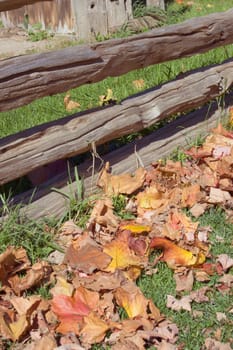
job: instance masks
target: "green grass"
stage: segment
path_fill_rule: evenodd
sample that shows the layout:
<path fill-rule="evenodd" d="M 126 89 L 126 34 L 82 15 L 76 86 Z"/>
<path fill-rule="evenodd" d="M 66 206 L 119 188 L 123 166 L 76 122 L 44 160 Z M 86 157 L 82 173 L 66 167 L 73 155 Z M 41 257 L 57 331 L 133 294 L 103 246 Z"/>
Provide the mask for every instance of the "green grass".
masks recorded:
<path fill-rule="evenodd" d="M 32 263 L 35 263 L 38 259 L 42 259 L 47 258 L 50 253 L 56 249 L 61 250 L 58 245 L 54 243 L 55 238 L 53 233 L 56 223 L 52 220 L 43 220 L 43 222 L 37 222 L 33 220 L 30 220 L 23 216 L 21 210 L 20 206 L 13 208 L 11 207 L 6 213 L 6 204 L 5 207 L 5 216 L 7 213 L 7 217 L 0 222 L 0 253 L 4 252 L 8 246 L 23 247 L 27 252 L 29 258 Z"/>
<path fill-rule="evenodd" d="M 201 349 L 207 336 L 205 332 L 210 331 L 209 337 L 221 327 L 221 337 L 220 341 L 224 342 L 228 342 L 232 336 L 232 328 L 233 316 L 229 311 L 232 306 L 232 297 L 231 293 L 227 294 L 222 294 L 214 287 L 219 277 L 218 275 L 211 276 L 210 282 L 206 283 L 194 282 L 194 289 L 198 289 L 204 286 L 209 286 L 211 289 L 208 294 L 210 301 L 199 304 L 195 302 L 192 303 L 192 310 L 200 311 L 204 314 L 199 318 L 195 319 L 193 315 L 186 311 L 180 311 L 178 312 L 170 310 L 166 307 L 166 300 L 168 294 L 176 296 L 175 283 L 172 270 L 169 269 L 165 263 L 161 262 L 157 266 L 159 271 L 152 276 L 142 275 L 138 280 L 138 285 L 147 298 L 152 298 L 156 305 L 164 315 L 177 324 L 179 331 L 179 338 L 178 343 L 183 344 L 185 350 L 197 350 Z M 198 220 L 202 226 L 209 226 L 213 229 L 210 236 L 211 248 L 211 254 L 215 257 L 220 254 L 224 253 L 233 256 L 233 248 L 232 244 L 233 236 L 233 225 L 226 220 L 225 214 L 221 208 L 213 208 L 201 216 Z M 216 318 L 216 312 L 222 312 L 226 314 L 227 318 L 225 322 L 219 322 Z M 223 238 L 223 241 L 216 240 L 219 236 Z M 230 272 L 233 273 L 233 268 Z"/>
<path fill-rule="evenodd" d="M 197 68 L 213 64 L 220 63 L 226 59 L 233 56 L 233 44 L 229 46 L 215 49 L 203 54 L 198 54 L 191 57 L 155 65 L 139 70 L 133 71 L 120 77 L 108 78 L 98 83 L 87 85 L 71 90 L 71 99 L 78 101 L 81 105 L 81 111 L 94 107 L 99 105 L 99 96 L 106 93 L 107 88 L 111 88 L 118 102 L 127 97 L 138 92 L 132 82 L 138 79 L 143 79 L 145 82 L 145 89 L 157 86 L 174 78 L 181 73 Z M 67 113 L 65 109 L 63 101 L 65 93 L 36 100 L 28 105 L 14 110 L 0 113 L 0 138 L 31 127 L 64 117 Z M 167 10 L 169 22 L 174 23 L 193 17 L 207 14 L 211 12 L 223 11 L 232 7 L 231 1 L 212 1 L 214 8 L 207 8 L 208 1 L 202 1 L 202 12 L 198 11 L 196 4 L 191 8 L 181 10 L 182 6 L 180 7 L 175 4 L 170 4 Z M 123 36 L 124 31 L 120 31 L 117 36 Z"/>

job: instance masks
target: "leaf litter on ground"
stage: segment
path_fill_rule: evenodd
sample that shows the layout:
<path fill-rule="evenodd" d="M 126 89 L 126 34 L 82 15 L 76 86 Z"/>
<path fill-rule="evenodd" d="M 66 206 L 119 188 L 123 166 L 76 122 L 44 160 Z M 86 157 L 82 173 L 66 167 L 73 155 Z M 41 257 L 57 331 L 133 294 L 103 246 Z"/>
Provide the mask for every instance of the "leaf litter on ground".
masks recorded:
<path fill-rule="evenodd" d="M 216 255 L 212 252 L 210 239 L 211 227 L 204 226 L 198 221 L 204 213 L 217 206 L 224 210 L 229 221 L 233 223 L 233 134 L 219 125 L 206 139 L 202 146 L 185 151 L 189 158 L 183 163 L 176 161 L 156 162 L 151 165 L 150 169 L 138 168 L 135 174 L 112 175 L 108 162 L 100 173 L 98 184 L 103 190 L 101 197 L 97 199 L 85 229 L 79 228 L 72 219 L 64 223 L 59 229 L 56 239 L 58 244 L 64 248 L 64 252 L 42 261 L 31 264 L 25 249 L 9 246 L 0 256 L 0 280 L 1 284 L 0 307 L 0 346 L 4 349 L 9 341 L 17 344 L 17 349 L 61 349 L 90 349 L 97 343 L 103 348 L 143 350 L 152 347 L 159 349 L 184 349 L 185 345 L 178 342 L 180 330 L 174 322 L 160 311 L 157 305 L 161 302 L 145 296 L 137 284 L 138 278 L 144 273 L 151 275 L 156 274 L 158 263 L 163 262 L 171 269 L 176 287 L 174 296 L 168 293 L 163 296 L 166 300 L 166 307 L 178 313 L 187 312 L 198 318 L 202 312 L 192 308 L 196 304 L 209 303 L 212 294 L 216 293 L 232 295 L 233 281 L 233 258 L 226 253 Z M 210 334 L 209 329 L 202 329 L 206 336 L 202 345 L 202 349 L 230 349 L 233 343 L 232 337 L 223 343 L 219 334 Z M 134 214 L 132 219 L 120 219 L 114 211 L 113 196 L 127 195 L 126 208 Z M 215 312 L 218 321 L 232 323 L 232 306 L 228 309 Z M 36 287 L 46 285 L 50 287 L 50 296 L 47 300 L 35 293 Z M 215 280 L 211 285 L 207 284 L 214 276 Z M 195 283 L 199 283 L 199 289 L 194 288 Z M 229 239 L 232 245 L 233 235 Z"/>

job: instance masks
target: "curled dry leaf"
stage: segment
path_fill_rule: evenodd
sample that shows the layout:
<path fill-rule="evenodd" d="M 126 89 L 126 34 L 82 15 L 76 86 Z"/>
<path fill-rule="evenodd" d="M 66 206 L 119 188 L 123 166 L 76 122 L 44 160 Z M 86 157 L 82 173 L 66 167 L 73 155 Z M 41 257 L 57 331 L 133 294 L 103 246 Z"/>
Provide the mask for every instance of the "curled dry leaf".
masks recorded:
<path fill-rule="evenodd" d="M 205 256 L 201 253 L 199 253 L 196 257 L 193 253 L 178 246 L 172 242 L 165 238 L 160 237 L 156 237 L 152 239 L 150 246 L 151 248 L 162 249 L 163 251 L 163 256 L 161 260 L 165 261 L 168 265 L 171 268 L 175 268 L 178 266 L 196 266 L 202 264 L 205 260 Z"/>
<path fill-rule="evenodd" d="M 134 234 L 138 234 L 147 233 L 151 231 L 151 226 L 146 225 L 142 225 L 135 223 L 131 223 L 129 224 L 128 224 L 120 226 L 120 229 L 123 230 L 129 230 L 130 232 Z"/>
<path fill-rule="evenodd" d="M 107 162 L 100 175 L 97 185 L 102 188 L 106 194 L 110 196 L 114 195 L 123 194 L 131 194 L 133 193 L 140 188 L 143 184 L 145 179 L 146 171 L 144 168 L 138 168 L 135 172 L 134 177 L 129 174 L 115 175 L 111 175 L 109 172 L 110 166 L 108 162 Z"/>
<path fill-rule="evenodd" d="M 15 275 L 12 277 L 8 278 L 8 281 L 10 285 L 14 292 L 18 295 L 22 292 L 31 288 L 39 284 L 43 281 L 47 280 L 52 271 L 52 267 L 46 262 L 45 261 L 41 261 L 34 264 L 31 268 L 31 269 L 27 271 L 25 276 L 21 278 L 17 275 Z"/>
<path fill-rule="evenodd" d="M 194 280 L 193 271 L 191 270 L 186 270 L 182 273 L 175 273 L 174 276 L 176 283 L 176 290 L 177 292 L 184 291 L 191 291 L 193 286 Z"/>
<path fill-rule="evenodd" d="M 206 350 L 211 350 L 215 349 L 220 350 L 232 350 L 232 348 L 230 344 L 220 342 L 214 339 L 209 338 L 208 337 L 205 341 Z"/>
<path fill-rule="evenodd" d="M 118 227 L 119 221 L 117 217 L 113 212 L 113 207 L 112 200 L 109 198 L 103 198 L 105 199 L 101 199 L 97 200 L 92 211 L 89 219 L 88 222 L 89 225 L 95 224 L 99 224 L 101 226 L 107 227 L 110 232 L 115 232 L 117 227 Z"/>

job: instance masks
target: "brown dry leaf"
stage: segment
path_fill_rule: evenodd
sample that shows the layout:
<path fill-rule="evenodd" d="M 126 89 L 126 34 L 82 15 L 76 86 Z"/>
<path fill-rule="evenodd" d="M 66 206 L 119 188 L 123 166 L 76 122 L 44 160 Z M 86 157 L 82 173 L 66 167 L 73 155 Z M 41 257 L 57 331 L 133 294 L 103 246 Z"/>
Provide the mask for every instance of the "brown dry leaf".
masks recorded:
<path fill-rule="evenodd" d="M 56 340 L 55 339 L 53 335 L 49 334 L 47 335 L 43 335 L 43 337 L 35 342 L 36 343 L 31 343 L 32 347 L 31 348 L 26 347 L 25 350 L 51 350 L 58 349 Z M 71 350 L 76 350 L 74 349 L 68 349 Z M 64 348 L 63 350 L 65 350 Z"/>
<path fill-rule="evenodd" d="M 233 260 L 229 255 L 225 254 L 220 254 L 217 259 L 216 261 L 220 263 L 222 266 L 224 272 L 225 272 L 233 266 Z"/>
<path fill-rule="evenodd" d="M 0 253 L 0 280 L 2 284 L 6 284 L 4 283 L 7 282 L 8 276 L 23 270 L 28 267 L 30 266 L 30 262 L 27 256 L 25 249 L 21 248 L 8 247 L 1 255 Z"/>
<path fill-rule="evenodd" d="M 185 310 L 191 312 L 191 304 L 192 300 L 189 295 L 181 297 L 181 299 L 177 299 L 173 296 L 171 295 L 167 295 L 167 301 L 166 306 L 171 309 L 175 311 Z"/>
<path fill-rule="evenodd" d="M 99 318 L 95 313 L 91 312 L 89 315 L 84 317 L 84 324 L 80 333 L 80 335 L 82 338 L 82 342 L 85 344 L 92 344 L 101 342 L 104 338 L 106 334 L 106 333 L 110 327 L 107 323 Z"/>
<path fill-rule="evenodd" d="M 212 133 L 222 135 L 220 136 L 225 136 L 226 138 L 233 139 L 233 133 L 232 133 L 228 131 L 223 127 L 221 123 L 219 123 L 217 127 L 213 129 L 212 128 Z"/>
<path fill-rule="evenodd" d="M 94 224 L 98 224 L 101 226 L 107 227 L 110 232 L 115 232 L 117 228 L 119 223 L 119 219 L 117 217 L 113 212 L 113 208 L 112 199 L 108 198 L 103 198 L 105 199 L 101 199 L 97 200 L 91 213 L 91 215 L 88 221 L 89 226 L 90 225 Z"/>
<path fill-rule="evenodd" d="M 199 202 L 202 196 L 199 184 L 192 184 L 194 185 L 186 186 L 182 189 L 181 205 L 184 209 L 185 207 L 189 208 L 191 207 L 198 202 Z"/>
<path fill-rule="evenodd" d="M 21 278 L 17 275 L 15 275 L 12 277 L 8 278 L 8 281 L 11 287 L 17 295 L 20 295 L 20 293 L 30 288 L 39 284 L 43 281 L 44 281 L 48 278 L 52 271 L 52 267 L 46 262 L 44 261 L 43 261 L 35 263 L 30 270 L 27 271 L 25 276 Z"/>
<path fill-rule="evenodd" d="M 224 191 L 218 188 L 215 188 L 211 187 L 210 190 L 208 201 L 208 203 L 215 204 L 223 204 L 227 201 L 232 199 L 232 198 L 228 191 Z"/>
<path fill-rule="evenodd" d="M 110 166 L 108 161 L 105 165 L 105 166 L 100 175 L 97 185 L 102 188 L 106 194 L 110 196 L 114 195 L 123 194 L 131 194 L 133 193 L 140 188 L 143 184 L 145 179 L 146 171 L 144 168 L 139 168 L 135 171 L 135 175 L 131 176 L 130 174 L 112 175 L 109 172 Z"/>
<path fill-rule="evenodd" d="M 177 338 L 178 334 L 179 331 L 177 326 L 176 325 L 176 324 L 170 322 L 169 320 L 166 320 L 162 322 L 154 329 L 154 333 L 156 337 L 162 340 L 165 340 L 173 344 L 177 341 L 178 337 Z"/>
<path fill-rule="evenodd" d="M 135 80 L 132 82 L 134 87 L 139 90 L 143 89 L 145 85 L 145 81 L 142 79 L 137 79 L 139 80 Z"/>
<path fill-rule="evenodd" d="M 35 310 L 36 310 L 41 300 L 41 297 L 39 296 L 34 295 L 32 296 L 28 296 L 27 298 L 23 297 L 15 297 L 17 296 L 11 297 L 10 301 L 13 306 L 19 315 L 25 315 L 29 316 Z"/>
<path fill-rule="evenodd" d="M 210 288 L 206 286 L 199 289 L 200 290 L 192 291 L 189 296 L 190 297 L 192 301 L 194 301 L 198 303 L 208 302 L 209 301 L 209 297 L 205 294 L 210 290 Z"/>
<path fill-rule="evenodd" d="M 232 350 L 231 345 L 228 343 L 223 343 L 216 340 L 214 339 L 209 338 L 205 339 L 205 342 L 206 350 Z"/>
<path fill-rule="evenodd" d="M 185 270 L 181 273 L 175 273 L 174 276 L 176 283 L 176 290 L 177 292 L 184 291 L 191 291 L 193 286 L 194 280 L 193 271 L 191 270 Z"/>
<path fill-rule="evenodd" d="M 207 207 L 207 204 L 205 203 L 196 203 L 190 208 L 190 212 L 193 216 L 197 218 L 202 215 L 205 211 Z"/>
<path fill-rule="evenodd" d="M 72 100 L 69 98 L 71 97 L 70 93 L 67 93 L 64 98 L 64 104 L 67 111 L 72 111 L 72 110 L 80 108 L 80 104 L 79 103 Z"/>
<path fill-rule="evenodd" d="M 145 261 L 145 259 L 136 255 L 135 255 L 134 251 L 129 248 L 128 241 L 128 236 L 129 238 L 127 231 L 122 231 L 117 237 L 117 238 L 113 240 L 109 243 L 105 245 L 103 249 L 104 253 L 108 254 L 112 259 L 111 263 L 107 266 L 106 271 L 113 272 L 117 269 L 126 269 L 130 267 L 130 266 L 137 267 L 141 267 Z"/>
<path fill-rule="evenodd" d="M 210 277 L 207 273 L 207 272 L 199 270 L 195 271 L 195 279 L 200 282 L 206 282 L 210 281 Z"/>
<path fill-rule="evenodd" d="M 137 198 L 138 215 L 142 213 L 146 210 L 155 210 L 160 208 L 160 210 L 166 206 L 168 205 L 169 201 L 168 194 L 162 192 L 157 189 L 157 186 L 153 186 L 147 187 L 144 191 L 139 193 L 136 198 Z"/>
<path fill-rule="evenodd" d="M 177 346 L 173 345 L 174 344 L 168 343 L 169 342 L 163 340 L 157 347 L 157 350 L 177 350 Z"/>
<path fill-rule="evenodd" d="M 77 269 L 88 274 L 92 273 L 96 270 L 102 270 L 106 268 L 110 264 L 111 260 L 112 260 L 110 256 L 103 252 L 102 252 L 100 248 L 94 245 L 86 243 L 86 245 L 78 249 L 74 248 L 73 243 L 67 250 L 65 255 L 64 262 L 73 268 Z"/>

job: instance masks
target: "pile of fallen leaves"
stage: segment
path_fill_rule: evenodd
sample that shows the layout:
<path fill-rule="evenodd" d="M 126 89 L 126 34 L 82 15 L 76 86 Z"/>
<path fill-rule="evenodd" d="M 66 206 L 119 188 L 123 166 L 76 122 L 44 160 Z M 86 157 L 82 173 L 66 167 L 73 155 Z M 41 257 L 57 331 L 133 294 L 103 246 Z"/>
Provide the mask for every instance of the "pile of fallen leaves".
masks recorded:
<path fill-rule="evenodd" d="M 199 226 L 198 217 L 211 207 L 218 205 L 224 208 L 230 221 L 233 216 L 233 134 L 224 129 L 220 124 L 199 148 L 192 148 L 185 152 L 190 158 L 183 164 L 171 161 L 154 163 L 148 171 L 140 167 L 133 176 L 129 174 L 111 175 L 108 163 L 99 176 L 98 184 L 103 190 L 102 196 L 97 199 L 85 229 L 81 229 L 72 221 L 65 222 L 58 232 L 57 241 L 64 248 L 65 254 L 54 251 L 47 262 L 41 261 L 31 265 L 25 250 L 21 248 L 9 247 L 0 257 L 0 279 L 1 283 L 0 306 L 0 329 L 2 349 L 7 340 L 18 342 L 17 349 L 53 350 L 88 349 L 94 344 L 99 343 L 114 350 L 121 349 L 144 349 L 154 345 L 157 349 L 182 349 L 182 345 L 176 346 L 179 331 L 176 325 L 164 317 L 156 306 L 156 302 L 146 298 L 135 283 L 142 272 L 149 274 L 156 273 L 156 263 L 163 260 L 173 272 L 176 284 L 177 298 L 167 294 L 167 307 L 179 311 L 183 309 L 192 312 L 192 302 L 209 302 L 208 293 L 210 287 L 204 286 L 198 290 L 192 290 L 194 281 L 207 282 L 212 274 L 216 273 L 220 276 L 214 288 L 224 292 L 232 293 L 233 275 L 228 272 L 233 265 L 233 259 L 226 254 L 222 254 L 217 257 L 211 255 L 209 238 L 210 228 Z M 125 210 L 131 213 L 134 219 L 121 221 L 114 211 L 112 198 L 121 194 L 126 195 L 127 203 Z M 205 343 L 206 349 L 231 349 L 230 345 L 208 338 Z M 47 300 L 38 295 L 33 295 L 31 291 L 40 285 L 48 286 L 52 297 Z M 187 210 L 196 218 L 193 222 L 187 214 Z M 151 252 L 155 256 L 151 262 Z"/>

